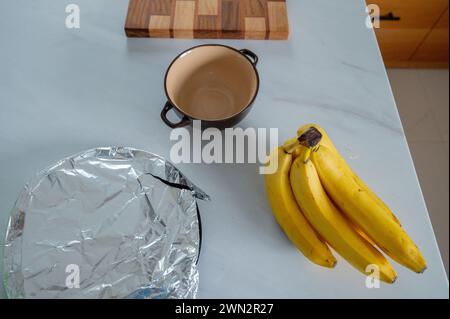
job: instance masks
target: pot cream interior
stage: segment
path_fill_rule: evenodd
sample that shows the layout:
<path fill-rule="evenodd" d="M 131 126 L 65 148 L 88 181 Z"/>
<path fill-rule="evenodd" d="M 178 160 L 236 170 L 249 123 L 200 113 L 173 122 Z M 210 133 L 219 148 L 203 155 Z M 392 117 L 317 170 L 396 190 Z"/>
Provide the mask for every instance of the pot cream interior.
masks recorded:
<path fill-rule="evenodd" d="M 249 105 L 256 93 L 257 87 L 257 76 L 253 67 L 246 57 L 236 51 L 220 46 L 203 46 L 191 50 L 184 54 L 172 64 L 167 76 L 166 88 L 169 96 L 173 103 L 188 116 L 202 120 L 220 120 L 229 118 L 239 113 Z"/>

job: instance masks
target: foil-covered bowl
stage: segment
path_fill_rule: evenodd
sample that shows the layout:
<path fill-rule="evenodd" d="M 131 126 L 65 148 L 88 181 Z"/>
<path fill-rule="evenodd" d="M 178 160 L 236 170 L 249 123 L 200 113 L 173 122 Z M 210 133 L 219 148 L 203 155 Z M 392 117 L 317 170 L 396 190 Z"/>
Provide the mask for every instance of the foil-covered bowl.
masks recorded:
<path fill-rule="evenodd" d="M 25 186 L 14 206 L 8 225 L 4 249 L 4 284 L 8 298 L 196 298 L 199 280 L 197 266 L 201 243 L 201 223 L 196 199 L 209 199 L 207 195 L 186 178 L 177 168 L 160 156 L 136 149 L 120 147 L 109 147 L 89 150 L 62 160 L 41 172 Z"/>

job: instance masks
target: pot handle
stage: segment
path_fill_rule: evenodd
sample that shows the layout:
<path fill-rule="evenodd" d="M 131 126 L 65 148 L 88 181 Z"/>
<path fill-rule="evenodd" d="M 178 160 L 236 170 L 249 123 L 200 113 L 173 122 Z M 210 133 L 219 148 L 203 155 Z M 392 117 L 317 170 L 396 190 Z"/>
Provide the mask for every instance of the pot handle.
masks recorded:
<path fill-rule="evenodd" d="M 186 126 L 190 124 L 192 122 L 191 121 L 188 117 L 184 116 L 180 121 L 181 122 L 175 123 L 171 122 L 167 117 L 167 113 L 174 107 L 168 100 L 162 110 L 161 114 L 161 118 L 165 124 L 172 128 L 178 128 Z"/>
<path fill-rule="evenodd" d="M 241 52 L 240 53 L 246 56 L 251 62 L 254 66 L 256 66 L 259 60 L 258 56 L 255 53 L 248 49 L 243 49 L 239 51 Z"/>

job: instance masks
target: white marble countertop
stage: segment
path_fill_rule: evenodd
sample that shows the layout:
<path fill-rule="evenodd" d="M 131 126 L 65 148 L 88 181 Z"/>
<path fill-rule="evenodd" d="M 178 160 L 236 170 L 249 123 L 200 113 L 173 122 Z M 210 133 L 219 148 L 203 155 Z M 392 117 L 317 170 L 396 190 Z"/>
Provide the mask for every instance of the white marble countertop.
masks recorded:
<path fill-rule="evenodd" d="M 291 246 L 274 221 L 265 196 L 263 181 L 255 165 L 182 165 L 178 166 L 212 197 L 212 203 L 200 203 L 203 220 L 203 248 L 200 263 L 200 297 L 348 298 L 449 298 L 448 282 L 391 90 L 373 32 L 365 26 L 366 15 L 363 0 L 288 0 L 291 35 L 288 42 L 171 40 L 126 39 L 123 30 L 128 0 L 36 0 L 0 1 L 0 217 L 2 237 L 11 207 L 24 184 L 38 171 L 64 157 L 95 146 L 122 145 L 144 149 L 168 157 L 171 144 L 169 140 L 170 130 L 161 122 L 159 114 L 165 100 L 162 83 L 164 72 L 171 60 L 184 49 L 200 43 L 214 42 L 254 50 L 260 57 L 261 90 L 253 110 L 241 126 L 248 127 L 278 127 L 281 140 L 291 136 L 301 124 L 314 121 L 326 129 L 354 168 L 395 211 L 406 229 L 422 250 L 430 267 L 424 275 L 417 275 L 394 263 L 399 275 L 397 283 L 372 290 L 365 288 L 365 278 L 343 261 L 332 271 L 312 265 Z M 65 27 L 65 5 L 76 2 L 81 7 L 81 30 L 70 30 Z"/>

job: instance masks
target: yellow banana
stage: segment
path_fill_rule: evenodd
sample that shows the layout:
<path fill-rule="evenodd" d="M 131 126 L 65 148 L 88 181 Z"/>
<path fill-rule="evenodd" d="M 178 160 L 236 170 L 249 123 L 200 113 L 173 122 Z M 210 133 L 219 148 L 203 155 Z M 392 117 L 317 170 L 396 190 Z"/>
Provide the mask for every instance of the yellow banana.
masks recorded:
<path fill-rule="evenodd" d="M 295 160 L 291 168 L 290 177 L 291 183 L 295 197 L 301 209 L 311 224 L 328 243 L 344 258 L 352 265 L 361 272 L 367 275 L 368 266 L 377 265 L 381 280 L 391 284 L 396 280 L 397 276 L 395 271 L 383 255 L 359 235 L 328 197 L 322 185 L 315 167 L 312 161 L 308 160 L 307 148 L 303 148 L 303 154 Z"/>
<path fill-rule="evenodd" d="M 301 212 L 294 198 L 289 181 L 289 173 L 292 162 L 292 155 L 287 153 L 280 147 L 272 152 L 268 161 L 278 160 L 278 170 L 273 174 L 265 175 L 266 190 L 273 213 L 277 221 L 289 239 L 308 259 L 317 264 L 322 266 L 331 268 L 335 266 L 336 260 L 327 245 L 322 241 Z"/>
<path fill-rule="evenodd" d="M 398 219 L 384 202 L 367 186 L 363 180 L 361 180 L 359 176 L 349 167 L 351 174 L 352 178 L 359 186 L 363 190 L 367 193 L 370 198 L 378 204 L 378 206 L 382 207 L 383 211 L 393 219 L 397 224 L 402 225 Z M 299 136 L 303 135 L 306 131 L 312 127 L 316 128 L 322 135 L 322 138 L 320 144 L 328 147 L 330 151 L 334 152 L 336 155 L 344 160 L 335 146 L 323 128 L 315 124 L 307 124 L 298 129 L 297 134 Z"/>
<path fill-rule="evenodd" d="M 298 138 L 291 138 L 286 141 L 283 147 L 287 151 L 292 153 L 293 157 L 294 160 L 301 155 L 302 150 L 302 146 L 299 143 Z M 369 242 L 371 245 L 375 246 L 375 242 L 366 234 L 360 228 L 349 219 L 347 217 L 347 220 L 356 231 L 359 235 Z M 307 131 L 301 129 L 302 134 Z M 310 129 L 311 125 L 307 127 Z"/>
<path fill-rule="evenodd" d="M 377 245 L 381 249 L 394 260 L 416 272 L 421 273 L 426 270 L 426 263 L 423 256 L 417 247 L 402 228 L 402 227 L 386 214 L 386 208 L 377 201 L 363 188 L 355 181 L 353 173 L 345 161 L 327 146 L 321 144 L 319 148 L 311 153 L 311 158 L 317 170 L 323 185 L 327 192 L 334 202 L 347 216 L 350 220 L 361 228 Z"/>
<path fill-rule="evenodd" d="M 344 216 L 353 228 L 359 235 L 373 246 L 375 246 L 376 245 L 374 241 L 357 225 L 354 223 L 348 218 L 344 215 Z"/>

